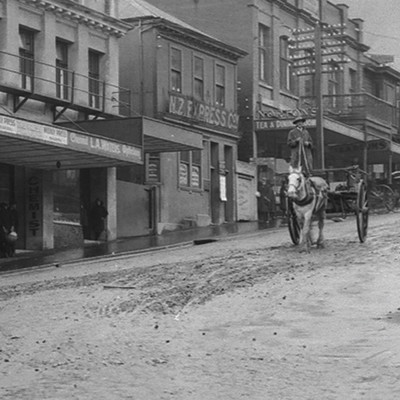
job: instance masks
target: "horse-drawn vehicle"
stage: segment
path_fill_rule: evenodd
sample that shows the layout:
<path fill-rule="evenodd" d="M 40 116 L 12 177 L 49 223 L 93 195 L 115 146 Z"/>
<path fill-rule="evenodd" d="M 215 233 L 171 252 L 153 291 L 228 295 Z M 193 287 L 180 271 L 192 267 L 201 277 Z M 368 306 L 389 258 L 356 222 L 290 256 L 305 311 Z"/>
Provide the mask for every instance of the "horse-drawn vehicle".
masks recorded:
<path fill-rule="evenodd" d="M 318 217 L 319 234 L 316 244 L 323 248 L 323 234 L 324 220 L 327 214 L 339 215 L 346 215 L 351 212 L 355 213 L 358 235 L 360 242 L 364 242 L 367 236 L 369 212 L 366 178 L 367 174 L 357 166 L 313 171 L 314 176 L 307 178 L 302 174 L 301 168 L 290 170 L 287 197 L 287 214 L 289 231 L 292 242 L 296 245 L 304 245 L 308 251 L 312 242 L 311 233 L 311 224 L 312 218 Z M 346 180 L 332 189 L 328 183 L 327 177 L 337 172 L 346 174 Z"/>

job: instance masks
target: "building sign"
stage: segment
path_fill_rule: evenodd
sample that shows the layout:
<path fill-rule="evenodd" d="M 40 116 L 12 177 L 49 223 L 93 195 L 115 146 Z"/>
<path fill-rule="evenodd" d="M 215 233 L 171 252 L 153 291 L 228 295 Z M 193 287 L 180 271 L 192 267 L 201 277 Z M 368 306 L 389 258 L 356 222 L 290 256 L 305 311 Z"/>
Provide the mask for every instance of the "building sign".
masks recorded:
<path fill-rule="evenodd" d="M 220 196 L 220 200 L 223 201 L 227 201 L 227 193 L 226 180 L 226 176 L 224 175 L 219 175 Z"/>
<path fill-rule="evenodd" d="M 309 118 L 315 117 L 317 113 L 317 107 L 307 107 L 305 108 L 288 109 L 280 110 L 258 110 L 258 119 L 262 120 L 267 119 L 267 120 L 272 119 L 288 119 L 293 120 L 298 117 Z"/>
<path fill-rule="evenodd" d="M 303 9 L 308 12 L 313 16 L 318 19 L 319 17 L 319 0 L 303 0 Z"/>
<path fill-rule="evenodd" d="M 84 133 L 78 133 L 55 127 L 13 118 L 6 116 L 0 116 L 0 131 L 13 136 L 43 143 L 56 145 L 56 146 L 88 153 L 101 155 L 121 160 L 137 163 L 143 163 L 141 148 L 128 144 L 124 144 L 104 138 L 92 136 Z"/>
<path fill-rule="evenodd" d="M 193 121 L 206 124 L 215 127 L 226 128 L 232 130 L 237 130 L 238 128 L 239 117 L 237 113 L 227 110 L 223 108 L 207 104 L 194 99 L 170 93 L 168 113 L 170 114 L 189 119 Z"/>
<path fill-rule="evenodd" d="M 254 121 L 255 125 L 255 130 L 258 131 L 272 130 L 283 129 L 290 129 L 294 128 L 293 121 L 294 120 L 256 120 Z M 315 127 L 316 125 L 316 120 L 314 119 L 306 119 L 306 121 L 304 125 L 307 127 Z"/>

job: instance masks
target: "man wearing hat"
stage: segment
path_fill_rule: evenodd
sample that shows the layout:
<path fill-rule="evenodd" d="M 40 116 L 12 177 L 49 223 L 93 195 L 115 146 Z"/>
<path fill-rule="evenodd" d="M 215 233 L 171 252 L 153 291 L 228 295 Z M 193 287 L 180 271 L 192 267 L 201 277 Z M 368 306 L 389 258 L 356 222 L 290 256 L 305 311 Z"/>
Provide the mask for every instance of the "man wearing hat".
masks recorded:
<path fill-rule="evenodd" d="M 298 117 L 292 122 L 296 127 L 289 132 L 288 137 L 288 145 L 291 151 L 290 164 L 293 168 L 297 168 L 301 166 L 306 176 L 312 175 L 311 174 L 313 166 L 313 160 L 312 153 L 313 145 L 311 136 L 304 126 L 306 119 L 302 117 Z"/>

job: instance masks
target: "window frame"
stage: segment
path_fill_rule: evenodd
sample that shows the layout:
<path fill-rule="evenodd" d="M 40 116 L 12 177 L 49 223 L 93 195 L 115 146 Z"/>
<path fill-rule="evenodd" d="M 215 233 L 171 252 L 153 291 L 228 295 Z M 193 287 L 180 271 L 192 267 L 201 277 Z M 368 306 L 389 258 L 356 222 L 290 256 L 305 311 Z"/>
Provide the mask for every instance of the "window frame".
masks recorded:
<path fill-rule="evenodd" d="M 204 90 L 205 86 L 204 77 L 204 59 L 194 54 L 193 59 L 193 95 L 195 99 L 202 101 L 204 101 Z M 196 65 L 196 61 L 200 61 L 201 70 L 199 75 L 197 72 Z M 199 92 L 198 93 L 197 88 L 200 88 Z"/>
<path fill-rule="evenodd" d="M 221 107 L 225 107 L 226 101 L 226 68 L 224 65 L 216 63 L 215 68 L 215 103 L 216 105 Z M 218 72 L 218 68 L 221 68 L 223 72 L 223 78 L 222 76 L 223 83 L 219 82 L 218 76 L 219 76 Z M 219 98 L 219 97 L 223 98 L 221 102 Z M 220 91 L 221 95 L 221 97 L 219 94 Z"/>
<path fill-rule="evenodd" d="M 178 152 L 178 186 L 182 188 L 198 190 L 202 190 L 203 187 L 202 182 L 203 177 L 202 156 L 202 150 L 189 150 L 185 151 Z M 188 157 L 183 158 L 183 154 L 187 155 Z M 194 159 L 196 155 L 199 159 Z"/>
<path fill-rule="evenodd" d="M 100 109 L 101 89 L 101 59 L 103 55 L 102 53 L 92 49 L 88 49 L 88 84 L 89 106 L 95 108 Z M 95 63 L 92 61 L 96 61 Z"/>
<path fill-rule="evenodd" d="M 293 92 L 294 86 L 294 81 L 292 73 L 292 62 L 290 58 L 289 39 L 287 36 L 281 36 L 279 40 L 280 52 L 280 88 L 289 92 Z"/>
<path fill-rule="evenodd" d="M 269 85 L 271 84 L 272 77 L 271 68 L 272 70 L 271 62 L 272 64 L 271 49 L 271 29 L 267 26 L 259 23 L 258 30 L 258 40 L 259 62 L 259 70 L 258 72 L 259 76 L 259 80 Z"/>
<path fill-rule="evenodd" d="M 182 54 L 182 50 L 176 47 L 170 47 L 170 90 L 173 92 L 178 93 L 182 93 L 183 86 L 182 77 L 182 61 L 183 59 Z M 174 62 L 174 52 L 175 52 L 180 55 L 179 56 L 179 65 L 175 65 Z"/>
<path fill-rule="evenodd" d="M 33 92 L 34 88 L 35 62 L 35 31 L 20 25 L 18 33 L 19 35 L 19 56 L 20 64 L 19 68 L 21 76 L 21 85 L 22 89 L 25 89 Z M 24 40 L 29 39 L 31 40 Z"/>
<path fill-rule="evenodd" d="M 70 82 L 68 66 L 69 66 L 69 44 L 68 42 L 58 38 L 56 38 L 56 97 L 66 100 L 70 99 L 69 81 Z M 61 53 L 61 57 L 59 57 L 60 52 L 58 51 L 61 46 Z"/>

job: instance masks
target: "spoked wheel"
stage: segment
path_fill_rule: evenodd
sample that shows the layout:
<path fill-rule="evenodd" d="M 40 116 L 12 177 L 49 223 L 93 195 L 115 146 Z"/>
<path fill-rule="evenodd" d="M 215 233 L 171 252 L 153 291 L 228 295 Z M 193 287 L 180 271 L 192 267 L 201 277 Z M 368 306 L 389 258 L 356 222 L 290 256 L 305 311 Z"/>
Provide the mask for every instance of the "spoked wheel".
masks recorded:
<path fill-rule="evenodd" d="M 357 201 L 356 206 L 356 210 L 357 227 L 359 239 L 361 243 L 365 242 L 367 235 L 368 226 L 369 210 L 368 202 L 367 193 L 365 182 L 361 180 L 358 185 Z"/>
<path fill-rule="evenodd" d="M 291 239 L 294 245 L 298 245 L 300 241 L 300 226 L 295 212 L 293 206 L 293 201 L 288 198 L 286 198 L 287 206 L 286 208 L 287 210 L 288 226 Z"/>

